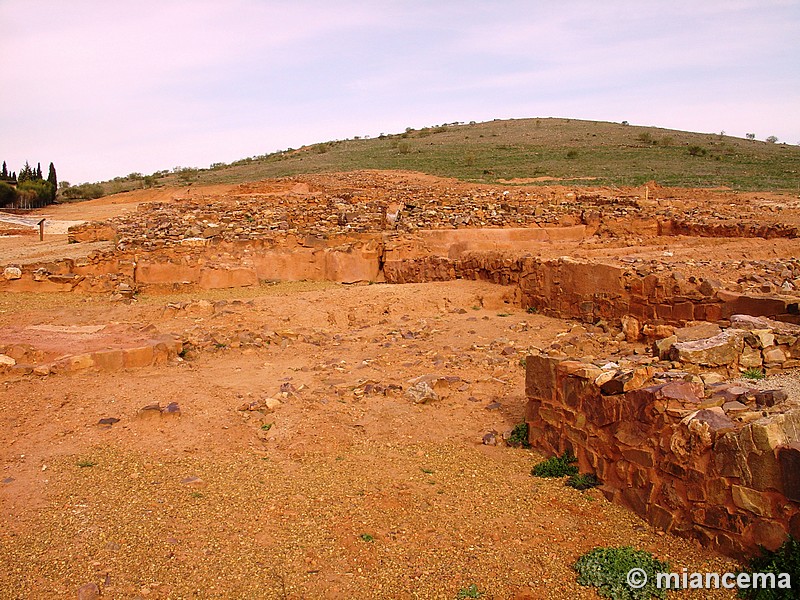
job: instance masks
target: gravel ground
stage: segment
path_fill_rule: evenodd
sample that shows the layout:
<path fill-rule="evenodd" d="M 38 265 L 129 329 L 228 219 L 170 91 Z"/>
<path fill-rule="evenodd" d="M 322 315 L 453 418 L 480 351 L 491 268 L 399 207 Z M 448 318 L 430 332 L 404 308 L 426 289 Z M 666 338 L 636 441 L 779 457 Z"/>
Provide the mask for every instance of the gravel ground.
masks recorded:
<path fill-rule="evenodd" d="M 776 374 L 770 375 L 761 380 L 755 380 L 743 378 L 738 379 L 737 382 L 745 385 L 749 385 L 763 390 L 774 389 L 783 389 L 788 394 L 788 401 L 800 403 L 800 369 L 792 369 Z"/>
<path fill-rule="evenodd" d="M 0 385 L 0 599 L 74 599 L 80 586 L 94 582 L 106 598 L 133 599 L 244 598 L 453 599 L 474 583 L 486 599 L 598 598 L 594 590 L 578 586 L 572 566 L 579 556 L 597 546 L 633 545 L 690 572 L 732 571 L 737 565 L 694 542 L 661 534 L 630 512 L 607 502 L 598 491 L 574 491 L 559 480 L 534 479 L 529 471 L 542 457 L 532 451 L 481 445 L 487 430 L 505 431 L 521 420 L 525 401 L 520 356 L 569 327 L 561 321 L 523 312 L 503 303 L 504 289 L 477 281 L 398 286 L 287 285 L 208 295 L 216 299 L 253 294 L 254 304 L 230 304 L 213 316 L 165 316 L 162 306 L 176 298 L 145 299 L 130 306 L 98 299 L 59 303 L 57 297 L 26 295 L 0 298 L 0 325 L 90 325 L 115 320 L 144 328 L 219 327 L 221 332 L 259 325 L 274 329 L 290 328 L 304 335 L 258 349 L 210 350 L 178 364 L 118 372 L 86 372 L 42 378 L 18 377 Z M 434 402 L 419 406 L 400 393 L 365 393 L 365 382 L 400 385 L 428 372 L 458 377 L 458 383 Z M 292 391 L 273 412 L 261 416 L 238 409 L 244 403 L 276 394 L 287 383 Z M 139 412 L 144 405 L 174 401 L 182 407 L 180 417 L 149 417 Z M 684 598 L 734 598 L 730 592 L 682 592 Z"/>
<path fill-rule="evenodd" d="M 597 598 L 593 590 L 576 585 L 572 565 L 580 554 L 600 545 L 632 545 L 650 550 L 679 569 L 714 571 L 735 569 L 735 565 L 700 550 L 693 542 L 659 535 L 625 509 L 609 504 L 596 491 L 580 492 L 564 486 L 561 480 L 532 479 L 528 470 L 540 457 L 530 451 L 363 441 L 337 455 L 313 454 L 293 460 L 267 454 L 241 453 L 211 461 L 188 456 L 164 459 L 108 448 L 62 458 L 48 466 L 51 487 L 59 489 L 29 523 L 19 523 L 0 534 L 6 553 L 0 595 L 5 598 L 70 598 L 81 583 L 96 582 L 110 598 L 452 598 L 473 583 L 489 598 Z M 687 593 L 681 597 L 732 598 L 723 592 L 702 595 Z"/>

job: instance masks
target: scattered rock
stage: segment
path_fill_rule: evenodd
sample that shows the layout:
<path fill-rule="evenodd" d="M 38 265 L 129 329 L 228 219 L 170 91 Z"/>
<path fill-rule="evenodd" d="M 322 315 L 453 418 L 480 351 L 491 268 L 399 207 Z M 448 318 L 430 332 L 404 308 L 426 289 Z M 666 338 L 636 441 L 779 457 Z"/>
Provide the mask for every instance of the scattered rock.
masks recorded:
<path fill-rule="evenodd" d="M 755 401 L 758 406 L 771 407 L 784 401 L 789 397 L 784 390 L 778 389 L 766 390 L 755 393 Z"/>
<path fill-rule="evenodd" d="M 430 401 L 434 401 L 438 399 L 438 395 L 427 381 L 423 380 L 417 382 L 407 389 L 405 395 L 415 403 L 419 404 L 423 404 Z"/>
<path fill-rule="evenodd" d="M 100 590 L 97 584 L 93 583 L 88 583 L 79 587 L 77 591 L 77 600 L 98 600 L 100 597 Z"/>
<path fill-rule="evenodd" d="M 641 323 L 635 317 L 627 315 L 621 318 L 622 333 L 624 334 L 626 342 L 632 343 L 637 342 L 641 334 Z"/>
<path fill-rule="evenodd" d="M 185 485 L 196 486 L 201 486 L 205 483 L 200 477 L 194 476 L 190 476 L 181 480 L 181 483 Z"/>
<path fill-rule="evenodd" d="M 167 416 L 181 416 L 181 411 L 180 407 L 178 403 L 173 401 L 174 402 L 170 402 L 165 408 L 161 409 L 161 414 Z"/>
<path fill-rule="evenodd" d="M 692 341 L 674 343 L 670 353 L 670 360 L 690 363 L 705 366 L 720 366 L 734 364 L 741 353 L 744 345 L 744 332 L 739 330 L 727 330 L 710 338 Z"/>
<path fill-rule="evenodd" d="M 274 411 L 280 407 L 282 403 L 278 398 L 270 397 L 263 400 L 264 409 L 265 408 L 270 411 Z"/>
<path fill-rule="evenodd" d="M 16 280 L 22 278 L 22 272 L 20 268 L 13 266 L 9 266 L 4 269 L 3 273 L 3 277 L 7 280 Z"/>
<path fill-rule="evenodd" d="M 485 434 L 482 439 L 482 445 L 496 446 L 499 442 L 498 437 L 498 432 L 493 430 Z"/>
<path fill-rule="evenodd" d="M 156 402 L 157 403 L 152 403 L 145 406 L 139 409 L 139 413 L 160 412 L 161 410 L 160 403 Z"/>

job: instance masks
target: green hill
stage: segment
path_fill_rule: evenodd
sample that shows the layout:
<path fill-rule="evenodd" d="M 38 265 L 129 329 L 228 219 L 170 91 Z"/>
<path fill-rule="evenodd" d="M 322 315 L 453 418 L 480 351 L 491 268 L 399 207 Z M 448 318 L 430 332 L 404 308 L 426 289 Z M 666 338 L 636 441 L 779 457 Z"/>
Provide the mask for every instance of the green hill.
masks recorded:
<path fill-rule="evenodd" d="M 800 191 L 800 147 L 739 138 L 718 134 L 703 134 L 613 123 L 551 118 L 535 118 L 437 126 L 369 139 L 355 139 L 327 142 L 224 164 L 216 164 L 208 169 L 184 169 L 176 173 L 161 172 L 147 181 L 148 185 L 173 185 L 189 183 L 235 183 L 296 174 L 365 169 L 404 169 L 472 181 L 490 182 L 510 179 L 548 177 L 570 179 L 577 185 L 639 185 L 652 180 L 667 186 L 702 187 L 725 186 L 741 190 Z M 122 188 L 140 187 L 142 182 L 126 178 L 115 182 Z"/>

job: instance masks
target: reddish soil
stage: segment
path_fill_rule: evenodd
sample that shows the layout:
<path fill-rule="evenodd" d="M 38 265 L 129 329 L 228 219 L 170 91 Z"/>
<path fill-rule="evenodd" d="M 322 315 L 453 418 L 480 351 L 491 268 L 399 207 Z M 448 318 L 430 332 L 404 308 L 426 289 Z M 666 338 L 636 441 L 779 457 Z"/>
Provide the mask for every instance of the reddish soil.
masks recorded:
<path fill-rule="evenodd" d="M 161 316 L 165 303 L 183 298 L 147 297 L 128 307 L 103 300 L 58 302 L 56 298 L 21 295 L 3 297 L 2 324 L 101 324 L 116 319 L 176 332 L 207 324 L 226 332 L 257 324 L 282 332 L 282 340 L 261 350 L 218 349 L 175 364 L 132 371 L 7 378 L 0 401 L 0 507 L 8 525 L 0 532 L 5 570 L 0 582 L 3 597 L 60 598 L 73 596 L 79 585 L 95 581 L 112 598 L 258 597 L 269 598 L 452 598 L 473 582 L 491 598 L 593 598 L 595 593 L 576 585 L 571 565 L 580 554 L 598 545 L 634 544 L 693 571 L 732 568 L 730 563 L 688 541 L 658 534 L 642 521 L 593 492 L 576 492 L 557 480 L 533 479 L 528 471 L 541 458 L 528 450 L 480 445 L 486 431 L 505 432 L 521 420 L 524 401 L 521 356 L 570 327 L 560 321 L 523 313 L 503 302 L 507 289 L 479 283 L 458 282 L 401 286 L 282 285 L 218 293 L 210 299 L 243 299 L 212 315 Z M 456 378 L 429 404 L 415 404 L 394 386 L 409 387 L 408 380 L 429 373 Z M 243 404 L 278 395 L 282 403 L 273 412 L 239 411 Z M 140 409 L 152 403 L 179 402 L 181 416 L 164 416 Z M 87 341 L 78 339 L 68 347 L 74 351 Z M 99 424 L 103 418 L 120 419 L 111 425 Z"/>
<path fill-rule="evenodd" d="M 182 295 L 142 295 L 131 305 L 96 296 L 0 294 L 0 345 L 28 344 L 48 355 L 127 345 L 156 332 L 218 340 L 208 350 L 192 349 L 171 364 L 132 370 L 36 376 L 13 370 L 0 374 L 0 588 L 2 598 L 75 598 L 79 587 L 94 582 L 107 598 L 455 598 L 473 583 L 490 599 L 598 598 L 594 590 L 577 585 L 572 567 L 577 557 L 596 546 L 633 545 L 690 572 L 735 570 L 733 562 L 695 543 L 661 533 L 594 491 L 580 492 L 564 486 L 563 480 L 533 479 L 529 469 L 543 457 L 529 450 L 481 444 L 484 433 L 506 433 L 524 418 L 524 356 L 574 325 L 523 312 L 509 301 L 509 289 L 484 283 L 458 281 L 432 284 L 351 286 L 326 283 L 283 284 Z M 631 257 L 720 260 L 796 256 L 796 240 L 686 238 L 668 241 L 633 230 L 630 235 L 547 249 L 554 255 Z M 140 202 L 226 193 L 302 194 L 337 182 L 335 175 L 321 175 L 234 187 L 145 190 L 46 210 L 52 220 L 97 220 L 135 210 Z M 711 207 L 722 215 L 751 214 L 777 206 L 785 223 L 800 223 L 796 198 L 702 190 L 656 190 L 649 190 L 677 205 Z M 0 237 L 0 252 L 22 262 L 83 255 L 111 244 L 68 244 L 61 233 L 41 243 L 28 237 Z M 371 173 L 377 185 L 407 181 L 444 190 L 471 188 L 466 184 L 407 173 Z M 429 375 L 451 378 L 437 387 L 438 399 L 418 405 L 405 394 L 413 378 Z M 271 343 L 243 349 L 239 334 L 260 330 Z M 530 187 L 536 194 L 560 199 L 574 189 Z M 685 598 L 734 598 L 733 592 L 683 592 Z M 178 402 L 180 415 L 141 409 Z M 715 274 L 714 265 L 697 265 L 698 273 Z M 271 409 L 258 406 L 267 397 L 280 401 Z M 643 196 L 639 190 L 614 190 L 615 194 Z"/>

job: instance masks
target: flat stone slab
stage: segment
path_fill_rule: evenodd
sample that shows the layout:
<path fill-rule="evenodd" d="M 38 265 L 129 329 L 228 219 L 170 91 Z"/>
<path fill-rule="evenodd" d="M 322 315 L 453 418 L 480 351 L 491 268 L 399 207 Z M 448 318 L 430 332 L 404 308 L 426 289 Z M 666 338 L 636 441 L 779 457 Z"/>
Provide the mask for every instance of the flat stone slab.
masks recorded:
<path fill-rule="evenodd" d="M 55 333 L 78 334 L 91 334 L 99 332 L 106 328 L 106 325 L 97 325 L 79 326 L 75 325 L 63 326 L 42 324 L 44 325 L 32 325 L 25 328 L 27 330 Z"/>

